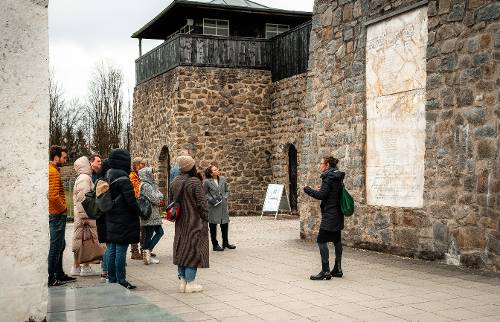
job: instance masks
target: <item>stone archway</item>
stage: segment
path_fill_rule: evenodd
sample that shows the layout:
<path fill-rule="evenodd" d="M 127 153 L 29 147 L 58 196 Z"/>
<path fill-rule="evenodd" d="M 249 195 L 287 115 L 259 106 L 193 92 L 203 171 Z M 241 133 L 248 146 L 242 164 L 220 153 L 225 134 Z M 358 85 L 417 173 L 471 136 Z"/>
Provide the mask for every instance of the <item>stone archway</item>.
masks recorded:
<path fill-rule="evenodd" d="M 297 176 L 298 178 L 297 165 L 297 151 L 294 145 L 290 144 L 288 148 L 288 186 L 289 200 L 290 206 L 292 213 L 296 214 L 298 211 L 297 203 L 298 198 L 297 195 L 298 183 Z"/>
<path fill-rule="evenodd" d="M 158 177 L 158 183 L 159 189 L 163 194 L 165 200 L 168 200 L 168 190 L 170 182 L 169 181 L 171 169 L 170 156 L 169 149 L 167 146 L 163 146 L 159 156 Z"/>

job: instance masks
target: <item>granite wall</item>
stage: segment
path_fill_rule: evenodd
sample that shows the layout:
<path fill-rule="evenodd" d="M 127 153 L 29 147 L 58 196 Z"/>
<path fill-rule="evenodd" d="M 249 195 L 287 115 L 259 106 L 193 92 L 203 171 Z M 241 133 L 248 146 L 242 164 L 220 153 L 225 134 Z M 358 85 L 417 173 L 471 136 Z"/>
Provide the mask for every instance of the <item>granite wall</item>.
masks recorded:
<path fill-rule="evenodd" d="M 500 3 L 496 1 L 454 1 L 448 0 L 423 2 L 415 1 L 319 0 L 315 2 L 311 41 L 306 103 L 307 116 L 304 122 L 304 134 L 302 160 L 299 170 L 301 183 L 314 185 L 318 183 L 317 164 L 322 155 L 331 154 L 340 159 L 340 168 L 346 171 L 346 187 L 352 192 L 358 208 L 353 217 L 346 220 L 344 238 L 349 245 L 428 259 L 446 259 L 451 263 L 496 270 L 500 269 L 500 206 L 499 105 Z M 366 29 L 377 19 L 410 7 L 427 6 L 428 24 L 428 39 L 426 61 L 425 119 L 426 123 L 423 208 L 374 206 L 366 203 L 366 108 L 365 64 L 366 54 Z M 301 221 L 301 235 L 313 240 L 319 224 L 319 204 L 304 197 L 300 205 Z"/>
<path fill-rule="evenodd" d="M 154 166 L 162 171 L 158 175 L 158 179 L 165 188 L 169 180 L 165 180 L 169 162 L 172 167 L 176 156 L 183 147 L 191 150 L 199 170 L 204 170 L 210 162 L 216 162 L 228 180 L 231 192 L 230 201 L 230 211 L 232 215 L 244 215 L 260 213 L 267 186 L 271 181 L 272 144 L 270 139 L 271 127 L 271 114 L 268 107 L 271 88 L 271 72 L 258 70 L 202 67 L 179 67 L 137 86 L 134 93 L 133 129 L 132 134 L 132 154 L 149 158 Z"/>

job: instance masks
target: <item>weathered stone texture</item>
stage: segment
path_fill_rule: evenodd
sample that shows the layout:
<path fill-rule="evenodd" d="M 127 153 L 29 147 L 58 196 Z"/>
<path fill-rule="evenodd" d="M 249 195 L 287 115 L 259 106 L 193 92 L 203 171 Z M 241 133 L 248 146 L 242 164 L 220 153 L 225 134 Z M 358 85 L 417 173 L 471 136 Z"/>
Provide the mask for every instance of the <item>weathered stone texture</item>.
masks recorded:
<path fill-rule="evenodd" d="M 304 101 L 306 90 L 306 80 L 307 74 L 304 73 L 273 83 L 270 108 L 272 117 L 271 136 L 273 149 L 272 152 L 272 166 L 273 182 L 286 185 L 285 186 L 289 194 L 289 158 L 288 154 L 291 145 L 293 145 L 297 151 L 298 164 L 300 164 L 300 157 L 302 153 L 303 129 L 303 120 L 305 116 Z"/>
<path fill-rule="evenodd" d="M 408 208 L 375 207 L 366 205 L 365 168 L 366 115 L 365 108 L 365 75 L 366 27 L 364 22 L 418 2 L 381 0 L 371 1 L 318 1 L 315 4 L 311 37 L 311 52 L 305 104 L 306 112 L 300 170 L 300 183 L 316 186 L 319 182 L 318 163 L 322 155 L 331 154 L 340 159 L 340 168 L 347 172 L 345 184 L 356 200 L 357 208 L 355 215 L 347 220 L 343 238 L 351 245 L 427 258 L 441 258 L 456 248 L 462 264 L 500 270 L 498 247 L 500 204 L 499 183 L 500 179 L 499 130 L 500 71 L 498 65 L 500 54 L 499 28 L 499 3 L 495 1 L 428 1 L 428 19 L 426 135 L 424 206 L 418 209 Z M 301 235 L 313 240 L 319 225 L 319 205 L 308 197 L 300 196 Z M 318 24 L 313 21 L 327 21 L 327 16 L 338 17 L 331 25 Z"/>
<path fill-rule="evenodd" d="M 180 67 L 155 78 L 136 87 L 134 95 L 132 146 L 132 154 L 150 158 L 154 167 L 161 169 L 167 169 L 160 163 L 160 156 L 163 146 L 168 148 L 172 167 L 177 154 L 181 148 L 189 148 L 197 162 L 198 170 L 203 171 L 210 162 L 217 162 L 223 173 L 228 179 L 231 191 L 230 202 L 230 211 L 232 215 L 244 215 L 260 213 L 267 186 L 271 181 L 271 115 L 269 107 L 270 103 L 271 77 L 270 72 L 257 70 L 192 67 Z M 158 177 L 166 177 L 164 170 Z"/>
<path fill-rule="evenodd" d="M 0 55 L 0 72 L 2 84 L 0 88 L 0 133 L 2 140 L 0 155 L 2 187 L 0 221 L 0 265 L 1 269 L 0 282 L 0 321 L 41 321 L 45 319 L 47 310 L 48 203 L 47 198 L 48 180 L 47 176 L 48 156 L 49 112 L 48 85 L 48 36 L 47 1 L 5 0 L 0 3 L 0 22 L 2 29 Z"/>

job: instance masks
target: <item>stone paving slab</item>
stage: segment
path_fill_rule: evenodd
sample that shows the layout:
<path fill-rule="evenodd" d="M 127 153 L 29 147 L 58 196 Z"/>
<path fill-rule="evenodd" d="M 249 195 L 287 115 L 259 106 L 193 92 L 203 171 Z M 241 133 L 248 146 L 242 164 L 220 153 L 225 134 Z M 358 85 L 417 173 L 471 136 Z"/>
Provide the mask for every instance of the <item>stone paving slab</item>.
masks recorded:
<path fill-rule="evenodd" d="M 343 260 L 344 278 L 325 281 L 309 281 L 309 275 L 318 272 L 320 267 L 319 253 L 316 244 L 299 240 L 299 221 L 295 219 L 275 220 L 271 217 L 233 217 L 230 226 L 230 241 L 237 245 L 237 249 L 220 252 L 210 252 L 210 269 L 199 269 L 197 280 L 206 287 L 204 292 L 197 294 L 177 294 L 178 283 L 176 269 L 172 264 L 173 223 L 164 222 L 165 235 L 155 250 L 161 262 L 157 265 L 144 266 L 142 262 L 128 259 L 127 278 L 139 288 L 132 293 L 142 297 L 173 315 L 187 321 L 454 321 L 458 320 L 477 321 L 500 321 L 500 275 L 452 267 L 438 263 L 405 258 L 345 247 Z M 101 283 L 98 277 L 82 277 L 76 282 L 64 287 L 69 288 Z M 70 269 L 71 253 L 66 251 L 65 266 Z M 67 241 L 71 241 L 72 226 L 68 224 Z"/>
<path fill-rule="evenodd" d="M 101 284 L 103 285 L 69 288 L 71 287 L 49 288 L 49 295 L 48 312 L 47 321 L 52 322 L 95 321 L 180 321 L 182 320 L 168 313 L 156 305 L 150 303 L 143 297 L 134 294 L 119 285 L 113 284 Z"/>

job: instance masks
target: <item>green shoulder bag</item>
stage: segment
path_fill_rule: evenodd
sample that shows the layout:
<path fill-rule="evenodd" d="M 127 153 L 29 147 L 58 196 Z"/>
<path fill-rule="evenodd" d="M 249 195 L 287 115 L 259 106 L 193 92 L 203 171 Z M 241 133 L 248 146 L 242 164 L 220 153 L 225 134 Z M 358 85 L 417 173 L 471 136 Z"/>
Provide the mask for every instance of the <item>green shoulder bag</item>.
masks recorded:
<path fill-rule="evenodd" d="M 344 216 L 348 217 L 352 215 L 354 212 L 354 208 L 355 208 L 353 199 L 349 192 L 346 190 L 344 185 L 342 185 L 341 198 L 340 202 L 341 210 Z"/>

